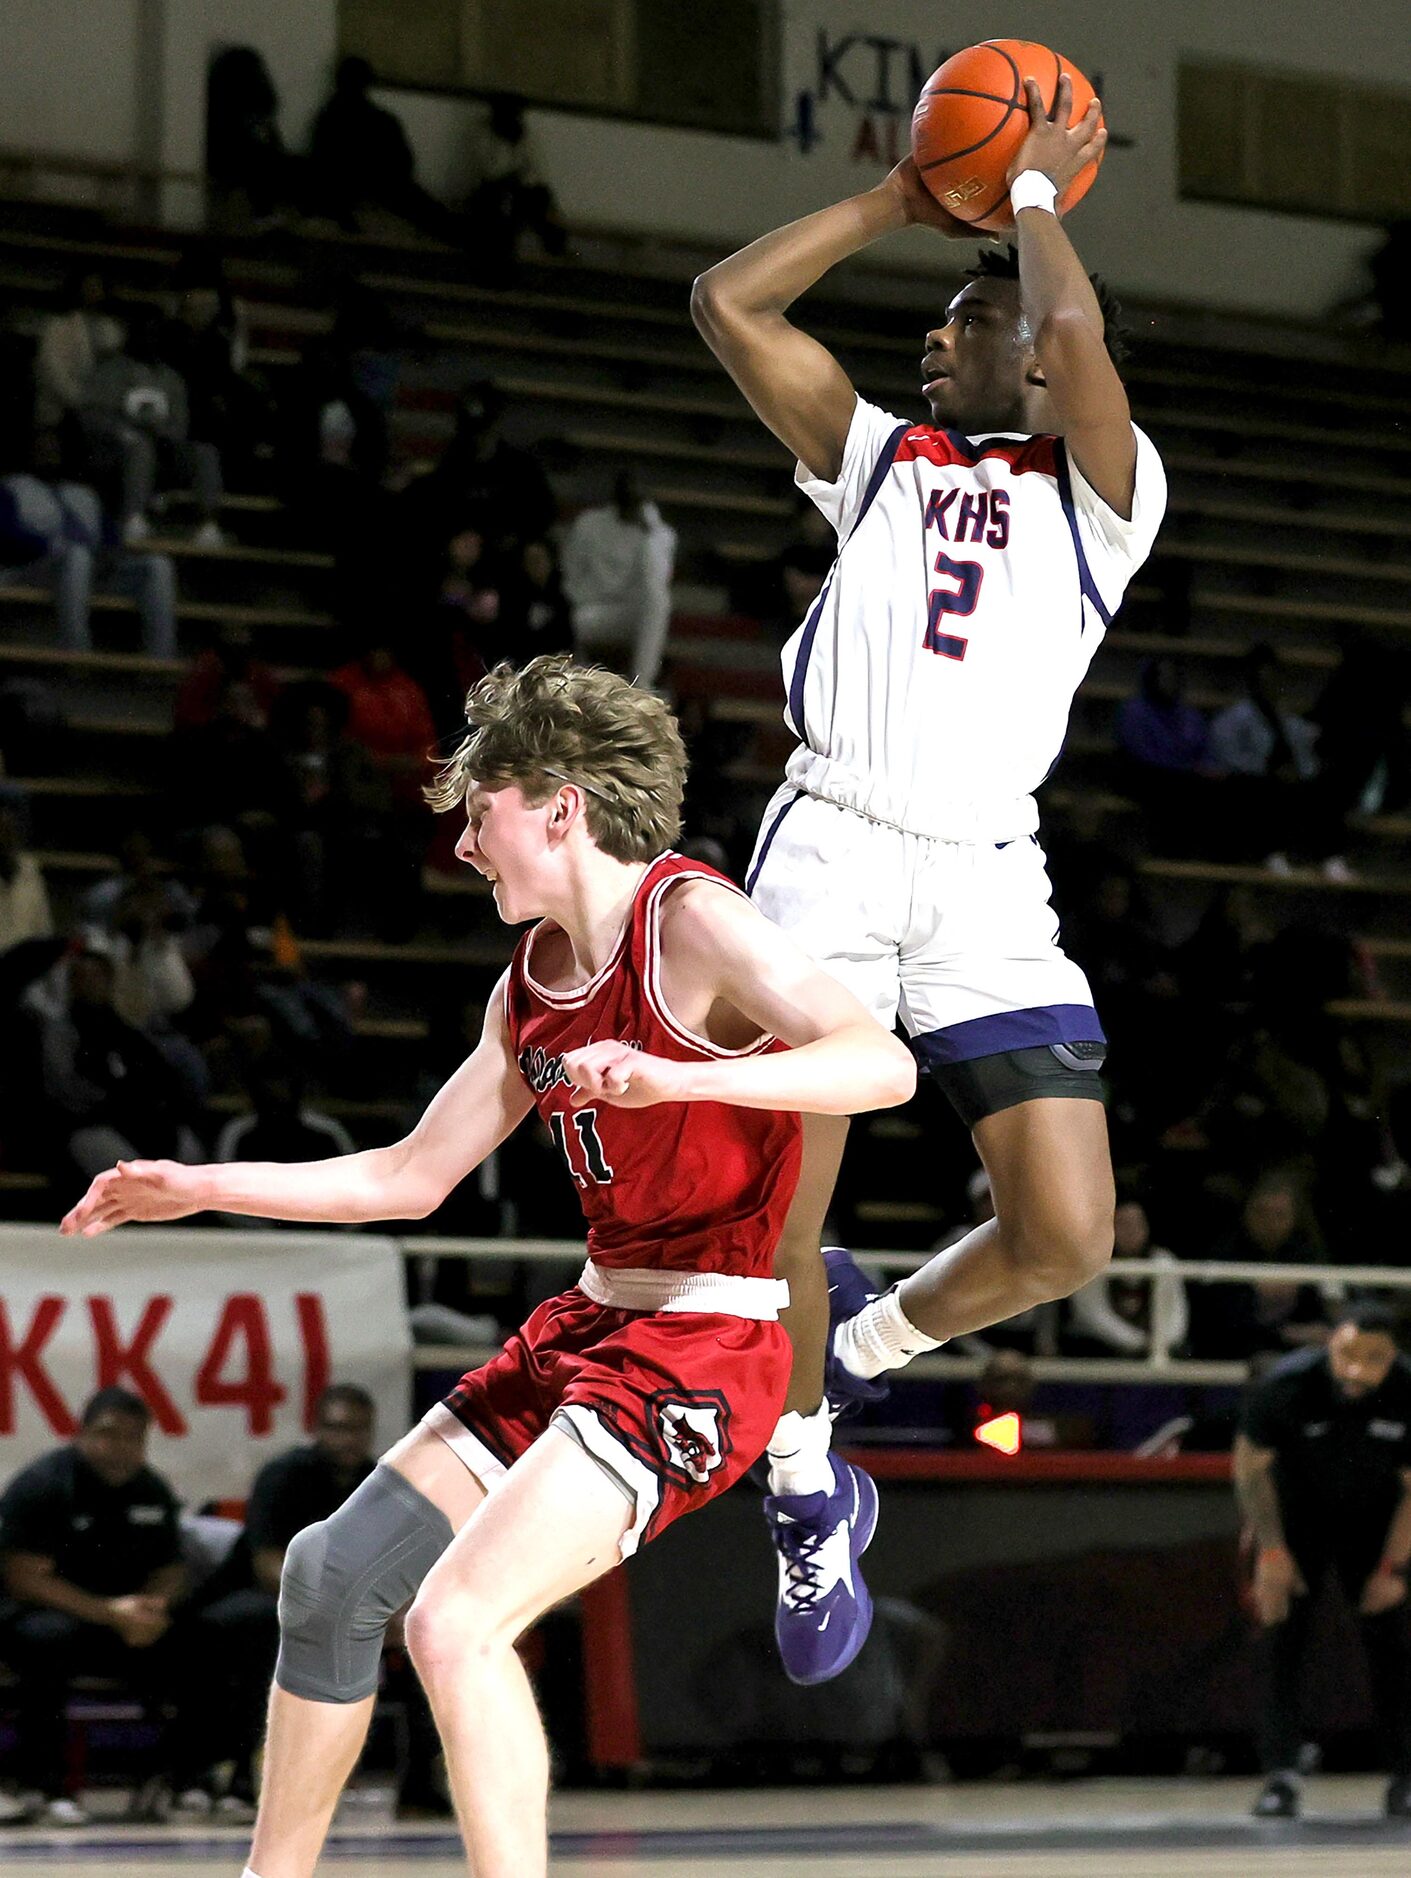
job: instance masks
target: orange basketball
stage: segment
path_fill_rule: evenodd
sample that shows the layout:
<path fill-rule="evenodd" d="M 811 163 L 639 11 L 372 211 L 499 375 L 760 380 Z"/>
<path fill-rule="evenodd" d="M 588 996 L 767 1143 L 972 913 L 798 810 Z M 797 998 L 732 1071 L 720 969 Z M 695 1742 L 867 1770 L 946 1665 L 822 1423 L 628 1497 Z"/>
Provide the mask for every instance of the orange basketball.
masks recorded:
<path fill-rule="evenodd" d="M 1022 81 L 1036 79 L 1047 109 L 1052 109 L 1059 77 L 1067 73 L 1073 88 L 1071 124 L 1080 120 L 1095 94 L 1090 83 L 1070 62 L 1037 42 L 999 38 L 958 51 L 935 71 L 923 91 L 912 116 L 912 153 L 927 189 L 950 214 L 983 230 L 998 231 L 1013 227 L 1005 174 L 1030 126 Z M 1066 213 L 1084 197 L 1096 177 L 1100 161 L 1088 165 L 1059 196 L 1059 208 Z"/>

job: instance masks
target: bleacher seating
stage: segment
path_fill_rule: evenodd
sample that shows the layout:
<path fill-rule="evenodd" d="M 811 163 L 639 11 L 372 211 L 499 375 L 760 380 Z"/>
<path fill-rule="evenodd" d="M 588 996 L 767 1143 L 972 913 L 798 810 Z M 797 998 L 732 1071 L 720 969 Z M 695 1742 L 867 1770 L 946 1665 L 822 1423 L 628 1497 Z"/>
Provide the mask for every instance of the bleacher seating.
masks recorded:
<path fill-rule="evenodd" d="M 661 262 L 627 247 L 586 260 L 526 264 L 511 287 L 467 283 L 456 258 L 421 243 L 372 249 L 345 242 L 294 260 L 232 251 L 227 271 L 251 314 L 255 363 L 276 387 L 332 319 L 324 286 L 334 261 L 420 325 L 426 342 L 409 364 L 392 434 L 401 457 L 435 454 L 449 434 L 456 387 L 472 372 L 492 377 L 510 397 L 509 434 L 534 446 L 567 505 L 598 495 L 610 470 L 635 465 L 679 534 L 679 611 L 668 652 L 672 685 L 693 708 L 738 729 L 732 772 L 744 815 L 767 796 L 786 752 L 775 646 L 731 607 L 739 571 L 775 552 L 793 511 L 787 462 L 694 336 L 686 307 L 687 256 Z M 1167 583 L 1150 569 L 1137 582 L 1076 703 L 1069 752 L 1049 792 L 1056 807 L 1080 804 L 1115 836 L 1139 811 L 1104 775 L 1114 711 L 1150 655 L 1177 652 L 1191 674 L 1193 702 L 1216 707 L 1230 698 L 1230 665 L 1254 640 L 1272 640 L 1300 698 L 1311 696 L 1351 631 L 1411 635 L 1411 432 L 1411 373 L 1345 356 L 1320 356 L 1313 385 L 1293 333 L 1268 351 L 1170 320 L 1145 325 L 1129 374 L 1136 414 L 1163 449 L 1173 497 L 1156 564 L 1181 571 L 1183 619 L 1174 617 Z M 61 913 L 162 789 L 164 738 L 182 665 L 138 655 L 132 602 L 95 596 L 95 653 L 51 651 L 44 592 L 0 587 L 0 676 L 43 674 L 66 710 L 61 772 L 19 778 L 31 792 L 34 842 Z M 488 988 L 511 946 L 477 879 L 428 870 L 423 932 L 410 945 L 308 940 L 303 957 L 316 976 L 365 980 L 369 1001 L 357 1035 L 371 1065 L 364 1099 L 324 1103 L 372 1140 L 403 1114 L 433 984 L 453 981 L 465 995 Z M 330 606 L 331 556 L 288 539 L 275 496 L 257 487 L 226 498 L 231 545 L 198 550 L 176 538 L 183 651 L 201 630 L 226 621 L 248 627 L 260 656 L 288 674 L 325 671 L 341 647 Z M 1411 1022 L 1411 944 L 1402 937 L 1411 882 L 1404 819 L 1371 818 L 1359 827 L 1354 882 L 1152 855 L 1141 865 L 1166 896 L 1195 898 L 1226 882 L 1319 905 L 1376 959 L 1384 995 L 1339 1001 L 1337 1017 L 1379 1031 Z M 156 301 L 171 280 L 184 243 L 169 233 L 98 234 L 52 214 L 43 226 L 0 227 L 0 281 L 22 328 L 78 259 L 103 267 L 119 299 Z M 925 305 L 899 312 L 894 291 L 881 301 L 805 309 L 805 319 L 837 349 L 864 392 L 904 411 L 920 411 L 915 381 Z M 17 1168 L 0 1174 L 0 1193 L 21 1208 L 39 1191 L 39 1177 Z M 884 1117 L 873 1131 L 912 1126 Z"/>

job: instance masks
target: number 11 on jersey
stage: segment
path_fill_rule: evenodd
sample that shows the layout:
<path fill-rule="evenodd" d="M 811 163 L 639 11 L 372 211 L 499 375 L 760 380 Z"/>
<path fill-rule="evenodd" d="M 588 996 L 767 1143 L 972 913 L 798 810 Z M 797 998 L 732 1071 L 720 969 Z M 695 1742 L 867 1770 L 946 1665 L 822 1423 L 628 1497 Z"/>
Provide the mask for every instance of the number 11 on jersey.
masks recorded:
<path fill-rule="evenodd" d="M 597 1128 L 597 1111 L 590 1107 L 573 1112 L 571 1117 L 585 1169 L 580 1171 L 571 1148 L 563 1114 L 556 1110 L 550 1115 L 549 1124 L 554 1141 L 563 1155 L 573 1179 L 578 1187 L 586 1187 L 590 1181 L 595 1184 L 610 1184 L 613 1179 L 613 1170 L 607 1163 Z"/>

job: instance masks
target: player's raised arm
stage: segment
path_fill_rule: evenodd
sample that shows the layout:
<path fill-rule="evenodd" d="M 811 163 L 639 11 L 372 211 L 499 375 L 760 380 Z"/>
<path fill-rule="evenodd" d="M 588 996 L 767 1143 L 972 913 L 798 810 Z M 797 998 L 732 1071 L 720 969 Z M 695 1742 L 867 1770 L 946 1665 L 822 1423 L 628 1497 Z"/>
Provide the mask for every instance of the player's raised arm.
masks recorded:
<path fill-rule="evenodd" d="M 1104 342 L 1104 319 L 1096 293 L 1056 213 L 1038 205 L 1019 208 L 1016 221 L 1022 307 L 1069 452 L 1093 489 L 1123 518 L 1131 517 L 1135 488 L 1136 444 L 1125 387 Z M 1100 102 L 1094 99 L 1085 116 L 1069 128 L 1073 86 L 1066 74 L 1058 81 L 1052 115 L 1046 112 L 1038 85 L 1032 79 L 1024 82 L 1031 127 L 1009 170 L 1010 183 L 1027 170 L 1048 178 L 1059 194 L 1104 148 L 1107 132 L 1100 125 Z"/>
<path fill-rule="evenodd" d="M 128 1222 L 168 1222 L 207 1210 L 304 1223 L 360 1224 L 385 1219 L 422 1218 L 435 1209 L 459 1182 L 507 1137 L 531 1107 L 531 1097 L 512 1055 L 504 1013 L 504 979 L 492 995 L 480 1043 L 435 1096 L 415 1128 L 402 1140 L 383 1148 L 311 1162 L 185 1165 L 170 1161 L 126 1161 L 96 1177 L 81 1201 L 62 1220 L 59 1231 L 68 1236 L 94 1236 Z"/>
<path fill-rule="evenodd" d="M 945 212 L 926 191 L 909 157 L 877 186 L 767 234 L 697 277 L 690 302 L 696 326 L 767 427 L 802 461 L 814 477 L 832 482 L 838 476 L 857 394 L 832 353 L 785 318 L 787 308 L 834 265 L 888 233 L 913 224 L 929 225 L 950 236 L 972 232 Z"/>
<path fill-rule="evenodd" d="M 648 1056 L 617 1043 L 594 1044 L 565 1058 L 565 1069 L 578 1088 L 576 1104 L 592 1100 L 639 1108 L 665 1101 L 719 1101 L 742 1107 L 841 1115 L 901 1105 L 915 1093 L 916 1063 L 903 1044 L 875 1020 L 853 995 L 813 963 L 790 938 L 739 895 L 711 883 L 683 885 L 665 900 L 661 916 L 662 975 L 668 991 L 673 978 L 703 989 L 791 1047 L 787 1051 L 708 1062 L 677 1061 Z"/>

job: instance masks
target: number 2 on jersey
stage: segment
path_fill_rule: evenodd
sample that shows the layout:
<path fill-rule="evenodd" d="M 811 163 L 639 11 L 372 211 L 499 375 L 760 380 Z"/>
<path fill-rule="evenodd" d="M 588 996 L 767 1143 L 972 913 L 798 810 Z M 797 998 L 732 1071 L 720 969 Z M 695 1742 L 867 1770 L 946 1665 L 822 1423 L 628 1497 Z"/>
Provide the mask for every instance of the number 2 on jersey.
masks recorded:
<path fill-rule="evenodd" d="M 929 593 L 928 622 L 924 643 L 925 648 L 942 656 L 959 661 L 964 659 L 969 639 L 938 630 L 944 616 L 969 616 L 975 611 L 984 574 L 984 566 L 975 562 L 957 562 L 942 552 L 937 555 L 934 572 L 959 584 L 953 590 L 945 587 L 933 589 Z"/>
<path fill-rule="evenodd" d="M 613 1179 L 613 1170 L 607 1163 L 597 1128 L 597 1111 L 591 1107 L 572 1112 L 571 1118 L 586 1171 L 580 1171 L 569 1143 L 563 1114 L 556 1110 L 550 1114 L 549 1125 L 554 1141 L 563 1155 L 575 1184 L 585 1188 L 590 1181 L 594 1184 L 610 1184 Z"/>

